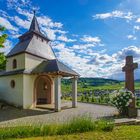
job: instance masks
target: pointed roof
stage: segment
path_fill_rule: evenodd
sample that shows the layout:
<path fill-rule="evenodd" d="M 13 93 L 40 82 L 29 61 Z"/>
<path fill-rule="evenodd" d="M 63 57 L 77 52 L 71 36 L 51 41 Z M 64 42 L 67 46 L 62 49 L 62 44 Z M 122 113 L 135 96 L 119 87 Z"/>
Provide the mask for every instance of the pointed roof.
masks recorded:
<path fill-rule="evenodd" d="M 35 14 L 35 10 L 34 12 L 34 15 L 30 26 L 29 31 L 33 31 L 41 33 L 40 30 L 39 25 Z"/>
<path fill-rule="evenodd" d="M 49 59 L 55 59 L 55 55 L 51 47 L 48 42 L 49 42 L 51 40 L 46 37 L 46 36 L 41 33 L 38 22 L 37 21 L 37 17 L 36 19 L 35 12 L 34 14 L 29 31 L 28 31 L 19 37 L 19 41 L 18 44 L 16 44 L 14 48 L 7 54 L 7 57 L 9 57 L 22 53 L 28 53 L 42 58 Z M 44 42 L 41 40 L 45 40 Z M 46 41 L 47 41 L 47 43 L 45 42 Z"/>
<path fill-rule="evenodd" d="M 44 61 L 35 68 L 32 72 L 33 74 L 40 73 L 54 73 L 61 74 L 65 76 L 72 76 L 70 75 L 75 76 L 79 76 L 79 74 L 64 64 L 56 59 L 52 60 Z"/>

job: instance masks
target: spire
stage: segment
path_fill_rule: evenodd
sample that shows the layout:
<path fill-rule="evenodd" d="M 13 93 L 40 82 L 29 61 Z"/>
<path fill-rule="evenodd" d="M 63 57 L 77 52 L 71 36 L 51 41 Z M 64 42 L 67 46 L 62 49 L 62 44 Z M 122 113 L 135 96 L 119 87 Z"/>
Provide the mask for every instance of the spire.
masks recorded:
<path fill-rule="evenodd" d="M 38 22 L 35 14 L 36 14 L 36 11 L 34 9 L 33 14 L 34 12 L 34 16 L 31 23 L 29 31 L 35 31 L 40 33 L 40 30 Z"/>

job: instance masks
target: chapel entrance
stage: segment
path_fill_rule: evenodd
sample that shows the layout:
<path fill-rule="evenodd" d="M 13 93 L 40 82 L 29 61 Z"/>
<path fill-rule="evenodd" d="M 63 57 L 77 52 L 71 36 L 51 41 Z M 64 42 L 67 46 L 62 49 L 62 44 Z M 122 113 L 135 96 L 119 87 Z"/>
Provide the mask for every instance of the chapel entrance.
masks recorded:
<path fill-rule="evenodd" d="M 51 104 L 51 94 L 52 96 L 51 82 L 50 78 L 46 76 L 40 76 L 36 79 L 35 86 L 35 99 L 36 105 L 45 104 Z"/>

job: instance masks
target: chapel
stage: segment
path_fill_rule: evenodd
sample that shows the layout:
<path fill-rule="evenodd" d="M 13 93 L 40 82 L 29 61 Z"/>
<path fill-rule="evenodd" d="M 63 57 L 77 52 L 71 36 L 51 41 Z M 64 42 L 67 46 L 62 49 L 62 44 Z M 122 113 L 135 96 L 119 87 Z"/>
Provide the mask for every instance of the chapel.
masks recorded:
<path fill-rule="evenodd" d="M 61 95 L 62 97 L 61 88 L 61 79 L 64 77 L 70 77 L 72 81 L 72 107 L 77 107 L 77 79 L 79 76 L 79 74 L 61 62 L 57 59 L 53 50 L 50 44 L 51 40 L 42 33 L 39 26 L 35 12 L 29 29 L 29 30 L 23 34 L 19 37 L 19 41 L 7 55 L 6 71 L 0 72 L 0 100 L 3 100 L 9 103 L 14 105 L 19 106 L 25 109 L 34 108 L 41 104 L 54 104 L 55 111 L 61 111 Z"/>

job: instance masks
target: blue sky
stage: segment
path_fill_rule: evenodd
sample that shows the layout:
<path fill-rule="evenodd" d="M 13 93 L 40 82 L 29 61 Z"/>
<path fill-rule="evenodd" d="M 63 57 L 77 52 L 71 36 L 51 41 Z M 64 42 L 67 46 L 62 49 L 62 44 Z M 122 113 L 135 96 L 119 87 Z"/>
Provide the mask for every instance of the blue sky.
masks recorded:
<path fill-rule="evenodd" d="M 0 51 L 9 52 L 10 50 L 18 41 L 17 37 L 27 31 L 30 25 L 33 15 L 33 9 L 36 9 L 36 13 L 39 24 L 42 31 L 47 36 L 52 40 L 51 44 L 59 60 L 60 60 L 78 72 L 79 72 L 82 77 L 100 77 L 118 79 L 124 79 L 124 73 L 121 72 L 121 69 L 124 64 L 124 59 L 126 55 L 133 55 L 136 62 L 140 62 L 140 6 L 140 0 L 58 0 L 40 0 L 42 1 L 34 0 L 0 0 L 0 24 L 7 28 L 7 32 L 9 36 L 4 49 L 0 49 Z M 136 79 L 140 78 L 139 76 L 140 70 L 138 69 L 135 73 Z"/>

